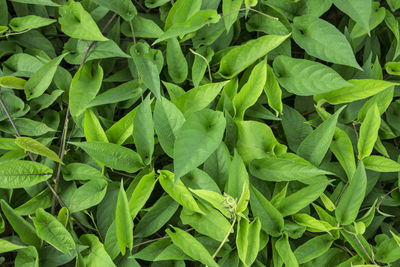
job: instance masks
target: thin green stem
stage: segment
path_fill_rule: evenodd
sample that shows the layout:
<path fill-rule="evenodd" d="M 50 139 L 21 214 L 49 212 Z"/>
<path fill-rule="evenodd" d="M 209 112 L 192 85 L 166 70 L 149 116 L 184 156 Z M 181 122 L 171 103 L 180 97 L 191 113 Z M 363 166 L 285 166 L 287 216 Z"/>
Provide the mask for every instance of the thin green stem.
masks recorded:
<path fill-rule="evenodd" d="M 206 62 L 208 70 L 210 82 L 212 83 L 212 76 L 210 66 L 208 60 L 202 55 L 196 52 L 190 48 L 189 47 L 190 52 L 191 52 L 195 55 L 199 56 L 201 58 Z"/>
<path fill-rule="evenodd" d="M 221 249 L 227 240 L 232 231 L 234 226 L 236 222 L 236 214 L 235 214 L 230 228 L 225 237 L 217 249 L 212 256 L 212 258 L 215 258 L 218 253 Z"/>
<path fill-rule="evenodd" d="M 279 18 L 271 16 L 272 15 L 269 15 L 257 10 L 250 7 L 246 8 L 242 8 L 237 10 L 235 10 L 229 13 L 222 16 L 221 15 L 221 19 L 222 19 L 235 13 L 241 12 L 244 11 L 250 11 L 254 12 L 271 19 L 275 20 L 279 20 Z"/>

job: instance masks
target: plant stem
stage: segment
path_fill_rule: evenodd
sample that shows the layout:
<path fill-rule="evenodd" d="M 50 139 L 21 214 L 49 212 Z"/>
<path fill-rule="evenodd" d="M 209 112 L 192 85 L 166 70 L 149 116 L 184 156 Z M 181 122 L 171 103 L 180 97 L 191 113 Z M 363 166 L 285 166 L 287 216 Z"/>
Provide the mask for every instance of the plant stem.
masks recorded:
<path fill-rule="evenodd" d="M 223 240 L 217 249 L 212 256 L 213 260 L 214 259 L 223 246 L 227 240 L 232 231 L 234 226 L 236 222 L 236 215 L 235 213 L 232 224 L 228 232 Z"/>
<path fill-rule="evenodd" d="M 60 146 L 58 155 L 61 160 L 62 161 L 65 154 L 65 146 L 70 114 L 70 108 L 69 104 L 68 104 L 64 122 L 63 130 L 62 132 Z M 79 67 L 79 69 L 82 67 L 86 60 L 88 56 L 89 52 L 96 42 L 97 41 L 92 41 L 88 46 L 83 57 Z M 58 188 L 59 180 L 60 175 L 61 163 L 58 163 L 56 168 L 55 185 L 54 189 L 55 189 L 57 193 Z M 102 34 L 106 30 L 118 14 L 114 13 L 112 17 L 109 20 L 104 27 L 101 32 Z M 55 208 L 55 200 L 53 196 L 52 203 L 51 212 L 54 216 Z"/>
<path fill-rule="evenodd" d="M 268 18 L 275 20 L 279 20 L 279 18 L 271 16 L 272 15 L 269 15 L 257 10 L 250 7 L 246 8 L 242 8 L 237 10 L 235 10 L 229 13 L 222 16 L 221 15 L 221 19 L 222 19 L 235 13 L 243 11 L 252 11 Z"/>
<path fill-rule="evenodd" d="M 132 247 L 134 248 L 150 243 L 161 240 L 165 239 L 169 239 L 171 237 L 169 236 L 165 236 L 163 237 L 157 238 L 145 241 L 135 245 Z M 190 231 L 195 229 L 192 228 L 190 228 L 184 231 L 188 232 Z"/>
<path fill-rule="evenodd" d="M 195 55 L 199 56 L 201 58 L 206 62 L 209 74 L 209 78 L 211 83 L 212 83 L 212 77 L 209 63 L 207 59 L 202 55 L 196 52 L 190 48 L 189 47 L 190 52 L 191 52 Z"/>

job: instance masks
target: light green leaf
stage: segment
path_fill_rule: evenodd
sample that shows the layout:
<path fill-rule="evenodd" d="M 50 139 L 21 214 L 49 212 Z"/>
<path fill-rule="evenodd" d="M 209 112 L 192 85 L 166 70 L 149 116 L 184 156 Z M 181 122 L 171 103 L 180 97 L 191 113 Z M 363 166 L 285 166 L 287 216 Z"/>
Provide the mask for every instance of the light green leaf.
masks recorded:
<path fill-rule="evenodd" d="M 356 169 L 355 157 L 354 156 L 353 146 L 351 141 L 347 134 L 343 131 L 336 127 L 333 140 L 330 145 L 330 149 L 338 160 L 345 171 L 349 179 L 352 177 Z"/>
<path fill-rule="evenodd" d="M 165 23 L 165 30 L 169 29 L 172 25 L 183 23 L 193 16 L 196 13 L 200 10 L 202 2 L 201 0 L 177 0 L 169 11 Z"/>
<path fill-rule="evenodd" d="M 370 0 L 354 0 L 350 1 L 340 0 L 333 0 L 334 5 L 339 9 L 346 14 L 352 19 L 358 23 L 369 33 L 370 28 L 369 23 L 372 7 L 372 1 Z"/>
<path fill-rule="evenodd" d="M 294 41 L 310 55 L 329 62 L 350 66 L 362 70 L 356 60 L 351 46 L 344 35 L 334 26 L 326 21 L 311 15 L 304 15 L 302 16 L 298 16 L 294 18 L 292 27 L 293 31 L 293 37 Z"/>
<path fill-rule="evenodd" d="M 122 17 L 123 19 L 128 21 L 133 19 L 137 14 L 137 11 L 132 1 L 128 0 L 119 0 L 115 1 L 103 0 L 93 0 L 93 2 L 110 10 L 116 13 Z"/>
<path fill-rule="evenodd" d="M 155 174 L 154 169 L 152 172 L 142 177 L 139 182 L 135 188 L 131 197 L 129 200 L 129 207 L 130 213 L 132 218 L 135 218 L 141 209 L 142 209 L 146 202 L 149 198 L 153 190 L 157 180 L 153 179 L 155 178 Z"/>
<path fill-rule="evenodd" d="M 162 41 L 182 35 L 190 33 L 198 30 L 207 24 L 213 23 L 217 23 L 219 21 L 220 17 L 216 10 L 200 10 L 192 16 L 185 21 L 175 23 L 168 28 L 165 33 L 160 36 L 152 45 L 154 45 Z"/>
<path fill-rule="evenodd" d="M 87 141 L 97 141 L 108 142 L 108 139 L 100 123 L 95 114 L 92 110 L 88 108 L 85 113 L 84 122 L 84 129 L 85 137 Z"/>
<path fill-rule="evenodd" d="M 294 254 L 299 264 L 302 264 L 310 261 L 324 254 L 331 246 L 333 242 L 333 240 L 331 236 L 327 234 L 323 235 L 322 235 L 314 237 L 301 245 L 295 249 Z"/>
<path fill-rule="evenodd" d="M 386 111 L 392 101 L 394 92 L 394 86 L 392 86 L 378 93 L 370 98 L 363 106 L 359 112 L 357 119 L 362 122 L 365 118 L 366 114 L 373 106 L 373 105 L 377 105 L 378 108 L 381 115 Z"/>
<path fill-rule="evenodd" d="M 114 267 L 116 266 L 104 248 L 103 244 L 99 241 L 98 237 L 92 234 L 85 234 L 81 236 L 80 235 L 79 241 L 80 241 L 82 245 L 88 246 L 90 248 L 86 251 L 82 252 L 83 260 L 83 261 L 87 267 L 103 266 L 106 267 Z"/>
<path fill-rule="evenodd" d="M 3 213 L 12 227 L 13 229 L 18 235 L 22 241 L 23 242 L 29 245 L 36 246 L 34 247 L 39 247 L 41 242 L 33 226 L 25 220 L 13 209 L 2 199 L 1 202 L 1 208 Z"/>
<path fill-rule="evenodd" d="M 169 75 L 175 83 L 181 83 L 185 81 L 187 77 L 188 73 L 188 65 L 177 38 L 171 38 L 167 40 L 166 53 L 166 58 L 168 73 Z"/>
<path fill-rule="evenodd" d="M 253 186 L 251 186 L 251 194 L 250 203 L 251 209 L 254 215 L 255 216 L 260 218 L 261 224 L 261 229 L 270 235 L 276 237 L 280 236 L 283 230 L 284 226 L 284 222 L 283 217 L 277 209 Z"/>
<path fill-rule="evenodd" d="M 137 107 L 136 107 L 112 125 L 106 132 L 107 137 L 109 141 L 109 142 L 114 143 L 118 145 L 121 145 L 132 135 L 133 131 L 133 119 L 136 113 L 137 109 Z"/>
<path fill-rule="evenodd" d="M 72 0 L 69 0 L 66 4 L 59 8 L 60 17 L 59 18 L 59 22 L 61 26 L 61 30 L 66 34 L 73 38 L 80 39 L 98 41 L 107 41 L 108 39 L 103 36 L 98 27 L 96 23 L 87 11 L 85 10 L 80 2 L 76 2 Z"/>
<path fill-rule="evenodd" d="M 130 53 L 132 57 L 136 67 L 144 83 L 156 97 L 158 100 L 160 97 L 160 81 L 158 69 L 156 64 L 153 60 L 153 56 L 150 50 L 150 46 L 146 43 L 140 42 L 130 48 Z"/>
<path fill-rule="evenodd" d="M 228 210 L 226 207 L 225 203 L 226 197 L 214 191 L 199 189 L 190 189 L 190 191 L 197 195 L 199 197 L 205 200 L 210 203 L 213 207 L 219 210 L 225 217 L 230 218 L 232 217 Z"/>
<path fill-rule="evenodd" d="M 177 260 L 175 261 L 182 260 L 194 260 L 188 256 L 175 244 L 171 244 L 171 240 L 160 240 L 151 244 L 134 255 L 136 259 L 141 259 L 147 261 L 156 261 Z"/>
<path fill-rule="evenodd" d="M 197 167 L 207 159 L 218 147 L 222 140 L 226 124 L 225 118 L 221 112 L 206 109 L 201 111 L 196 112 L 191 115 L 177 132 L 174 147 L 174 169 L 176 182 L 182 176 Z"/>
<path fill-rule="evenodd" d="M 335 132 L 335 130 L 339 114 L 340 114 L 345 107 L 345 105 L 339 109 L 331 116 L 327 120 L 322 123 L 310 134 L 301 142 L 297 150 L 298 155 L 303 157 L 309 161 L 316 166 L 319 166 L 328 150 Z"/>
<path fill-rule="evenodd" d="M 247 266 L 252 266 L 253 262 L 255 261 L 259 251 L 261 225 L 260 221 L 258 217 L 256 217 L 253 222 L 249 223 L 249 221 L 240 217 L 238 224 L 236 240 L 236 244 L 238 252 L 239 257 L 243 263 Z"/>
<path fill-rule="evenodd" d="M 386 63 L 385 64 L 385 69 L 388 74 L 395 75 L 400 75 L 400 62 L 388 62 Z"/>
<path fill-rule="evenodd" d="M 177 202 L 184 207 L 192 211 L 202 214 L 205 214 L 200 208 L 190 192 L 187 188 L 183 183 L 183 182 L 179 180 L 175 183 L 176 179 L 174 179 L 174 174 L 168 171 L 162 170 L 160 172 L 159 181 L 164 190 Z"/>
<path fill-rule="evenodd" d="M 273 63 L 274 72 L 277 76 L 279 83 L 288 91 L 297 95 L 307 96 L 324 93 L 339 89 L 339 88 L 352 86 L 352 84 L 344 80 L 337 72 L 325 65 L 314 61 L 303 59 L 293 58 L 281 55 L 276 57 Z"/>
<path fill-rule="evenodd" d="M 214 260 L 209 253 L 200 242 L 196 240 L 193 236 L 186 232 L 178 228 L 172 227 L 174 229 L 175 233 L 168 229 L 167 228 L 166 232 L 171 238 L 174 244 L 182 250 L 186 254 L 195 260 L 199 261 L 204 264 L 211 267 L 217 267 L 219 266 Z"/>
<path fill-rule="evenodd" d="M 179 129 L 185 121 L 184 117 L 180 110 L 171 102 L 167 99 L 161 96 L 160 100 L 157 100 L 155 105 L 154 112 L 154 124 L 155 130 L 157 134 L 158 140 L 165 153 L 172 158 L 173 157 L 173 153 L 176 134 Z"/>
<path fill-rule="evenodd" d="M 11 161 L 2 162 L 0 165 L 0 188 L 22 188 L 32 186 L 41 182 L 45 181 L 51 177 L 53 173 L 53 170 L 46 166 L 36 162 L 20 160 L 9 160 Z"/>
<path fill-rule="evenodd" d="M 376 104 L 366 113 L 365 118 L 361 125 L 360 130 L 359 138 L 357 148 L 358 146 L 358 159 L 362 159 L 369 156 L 371 154 L 378 136 L 378 132 L 380 127 L 381 118 L 380 117 L 380 113 Z"/>
<path fill-rule="evenodd" d="M 298 267 L 298 263 L 296 258 L 290 246 L 287 233 L 285 233 L 276 241 L 275 246 L 275 248 L 281 258 L 287 267 Z"/>
<path fill-rule="evenodd" d="M 348 80 L 354 86 L 346 87 L 337 90 L 322 94 L 316 95 L 314 96 L 314 100 L 317 102 L 322 99 L 326 100 L 329 104 L 338 104 L 347 103 L 366 98 L 374 95 L 396 84 L 386 81 L 381 80 L 363 79 Z"/>
<path fill-rule="evenodd" d="M 191 225 L 195 230 L 199 233 L 210 237 L 220 242 L 222 242 L 229 231 L 231 227 L 231 225 L 227 219 L 217 210 L 205 204 L 199 202 L 199 206 L 200 206 L 205 215 L 197 213 L 185 208 L 183 208 L 180 214 L 180 218 L 183 224 Z"/>
<path fill-rule="evenodd" d="M 173 100 L 174 104 L 179 108 L 186 117 L 193 112 L 202 110 L 208 106 L 218 95 L 223 87 L 227 84 L 227 81 L 223 82 L 206 84 L 192 89 L 186 92 Z"/>
<path fill-rule="evenodd" d="M 286 152 L 286 146 L 279 144 L 275 138 L 272 131 L 268 126 L 268 125 L 260 122 L 252 121 L 240 121 L 236 122 L 238 129 L 238 137 L 236 147 L 238 151 L 247 166 L 252 160 L 266 157 L 270 153 L 278 155 L 282 154 Z"/>
<path fill-rule="evenodd" d="M 266 55 L 270 51 L 277 47 L 291 35 L 289 34 L 287 35 L 266 35 L 254 40 L 249 41 L 243 45 L 235 47 L 222 57 L 220 64 L 220 68 L 218 72 L 225 78 L 232 78 L 252 64 L 258 59 Z"/>
<path fill-rule="evenodd" d="M 150 97 L 147 97 L 138 107 L 137 111 L 133 119 L 133 137 L 138 154 L 140 155 L 143 161 L 147 165 L 152 161 L 152 157 L 154 149 L 154 125 L 151 108 L 151 104 Z"/>
<path fill-rule="evenodd" d="M 25 150 L 39 155 L 44 156 L 52 160 L 60 163 L 63 164 L 63 162 L 61 161 L 56 153 L 45 146 L 36 140 L 29 137 L 16 137 L 15 142 L 18 146 Z"/>
<path fill-rule="evenodd" d="M 82 149 L 87 153 L 93 158 L 107 167 L 128 172 L 133 173 L 137 171 L 143 167 L 143 163 L 139 155 L 134 151 L 125 147 L 119 145 L 97 141 L 93 142 L 69 142 L 72 144 Z"/>
<path fill-rule="evenodd" d="M 214 55 L 214 51 L 211 47 L 205 46 L 200 46 L 196 51 L 194 55 L 193 65 L 192 66 L 191 73 L 192 77 L 192 81 L 195 87 L 198 87 L 203 78 L 206 71 L 212 58 Z"/>
<path fill-rule="evenodd" d="M 335 211 L 336 218 L 341 225 L 347 225 L 351 223 L 356 219 L 361 205 L 364 199 L 366 191 L 367 184 L 367 180 L 364 165 L 361 160 L 357 169 L 350 181 L 348 186 L 341 197 L 338 205 Z"/>
<path fill-rule="evenodd" d="M 15 266 L 18 267 L 39 267 L 39 256 L 37 251 L 35 247 L 31 246 L 27 247 L 19 250 L 16 257 L 15 258 Z"/>
<path fill-rule="evenodd" d="M 234 96 L 233 100 L 233 104 L 236 112 L 235 117 L 243 121 L 245 111 L 250 107 L 255 104 L 257 100 L 260 96 L 263 91 L 267 76 L 267 64 L 266 60 L 263 60 L 254 67 L 249 77 L 247 82 L 243 86 L 239 92 L 239 93 Z"/>
<path fill-rule="evenodd" d="M 128 200 L 123 185 L 123 180 L 121 180 L 120 190 L 119 191 L 116 209 L 116 231 L 118 242 L 120 249 L 122 255 L 125 255 L 126 251 L 126 247 L 128 247 L 131 253 L 133 246 L 133 220 L 130 211 Z"/>
<path fill-rule="evenodd" d="M 76 117 L 84 113 L 88 105 L 95 97 L 100 89 L 102 83 L 103 75 L 103 70 L 99 63 L 94 63 L 92 60 L 86 63 L 77 71 L 72 80 L 69 93 L 69 99 L 70 111 L 72 116 Z"/>
<path fill-rule="evenodd" d="M 11 0 L 9 1 L 15 2 L 28 4 L 41 5 L 50 6 L 59 7 L 60 5 L 51 1 L 52 0 Z"/>
<path fill-rule="evenodd" d="M 12 29 L 13 31 L 18 32 L 29 30 L 46 26 L 56 22 L 56 20 L 42 17 L 33 15 L 27 15 L 29 16 L 20 17 L 16 17 L 10 20 L 9 25 Z"/>
<path fill-rule="evenodd" d="M 55 248 L 60 251 L 66 254 L 71 254 L 71 250 L 75 250 L 75 243 L 71 235 L 65 227 L 55 217 L 48 213 L 42 208 L 36 209 L 36 217 L 32 219 L 36 228 L 37 233 L 39 237 L 47 242 Z"/>
<path fill-rule="evenodd" d="M 3 239 L 0 239 L 0 253 L 4 253 L 12 251 L 21 249 L 26 248 L 26 246 L 18 245 Z"/>
<path fill-rule="evenodd" d="M 368 169 L 379 172 L 399 172 L 400 170 L 400 164 L 397 162 L 393 160 L 380 156 L 374 155 L 373 155 L 363 158 L 363 162 L 364 164 L 366 169 Z"/>
<path fill-rule="evenodd" d="M 309 231 L 314 232 L 329 232 L 329 231 L 334 229 L 335 228 L 328 223 L 327 222 L 318 220 L 311 216 L 307 214 L 306 214 L 299 213 L 292 216 L 293 220 L 298 224 L 307 227 Z"/>
<path fill-rule="evenodd" d="M 62 173 L 62 176 L 65 181 L 80 180 L 84 181 L 85 180 L 103 179 L 107 179 L 99 170 L 91 166 L 82 163 L 74 162 L 62 167 L 61 169 Z"/>
<path fill-rule="evenodd" d="M 2 87 L 16 89 L 21 89 L 23 90 L 26 83 L 26 80 L 25 80 L 21 78 L 10 76 L 4 76 L 0 77 L 0 86 Z"/>
<path fill-rule="evenodd" d="M 330 182 L 325 178 L 317 178 L 316 176 L 314 184 L 304 187 L 300 189 L 288 196 L 283 199 L 278 203 L 274 204 L 278 210 L 284 217 L 290 215 L 294 214 L 302 209 L 307 206 L 321 196 L 325 190 L 325 189 Z"/>
<path fill-rule="evenodd" d="M 314 177 L 326 174 L 331 174 L 327 171 L 319 169 L 308 163 L 296 161 L 290 158 L 276 157 L 271 156 L 269 157 L 265 157 L 261 159 L 256 159 L 251 162 L 249 168 L 251 174 L 260 179 L 267 181 L 281 182 L 288 181 L 299 181 L 303 182 L 313 177 Z"/>
<path fill-rule="evenodd" d="M 282 102 L 282 91 L 277 80 L 276 79 L 273 69 L 268 65 L 267 66 L 267 79 L 264 88 L 264 92 L 266 93 L 268 100 L 268 105 L 275 111 L 276 115 L 282 114 L 283 105 Z"/>
<path fill-rule="evenodd" d="M 107 182 L 102 179 L 95 179 L 91 180 L 78 188 L 72 195 L 70 200 L 69 211 L 71 213 L 73 213 L 84 210 L 97 205 L 101 202 L 105 195 L 107 190 Z"/>
<path fill-rule="evenodd" d="M 222 3 L 222 8 L 223 16 L 225 27 L 228 33 L 232 25 L 237 20 L 238 12 L 235 12 L 242 6 L 243 0 L 223 0 Z"/>

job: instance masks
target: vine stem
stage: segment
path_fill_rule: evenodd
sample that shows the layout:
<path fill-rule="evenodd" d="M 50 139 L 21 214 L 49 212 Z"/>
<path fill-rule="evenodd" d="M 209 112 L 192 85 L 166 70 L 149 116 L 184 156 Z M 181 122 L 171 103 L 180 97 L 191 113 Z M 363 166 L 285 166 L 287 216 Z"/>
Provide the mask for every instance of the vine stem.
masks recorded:
<path fill-rule="evenodd" d="M 165 239 L 169 239 L 171 237 L 169 236 L 165 236 L 163 237 L 157 238 L 145 241 L 135 245 L 132 247 L 134 248 L 150 243 L 151 243 L 161 240 Z M 190 229 L 184 230 L 187 232 L 194 230 L 193 228 L 188 228 Z"/>
<path fill-rule="evenodd" d="M 66 139 L 69 121 L 70 113 L 70 108 L 69 104 L 68 104 L 64 122 L 61 138 L 61 141 L 58 155 L 61 161 L 62 161 L 65 154 L 65 149 Z M 61 169 L 61 163 L 58 163 L 56 169 L 54 190 L 57 192 L 58 188 L 59 180 Z M 89 52 L 96 42 L 97 41 L 92 41 L 88 46 L 83 57 L 79 67 L 79 69 L 82 67 L 86 60 L 88 56 Z M 101 32 L 102 34 L 108 28 L 117 15 L 115 12 L 112 17 L 109 20 L 104 27 Z M 55 210 L 55 206 L 56 202 L 54 196 L 52 200 L 51 212 L 54 216 Z M 72 132 L 71 131 L 70 137 L 72 136 Z"/>
<path fill-rule="evenodd" d="M 202 55 L 196 52 L 190 48 L 189 49 L 192 54 L 193 52 L 193 54 L 198 56 L 204 60 L 207 65 L 209 76 L 210 81 L 212 84 L 212 76 L 209 63 L 207 59 Z"/>
<path fill-rule="evenodd" d="M 5 104 L 1 96 L 1 90 L 0 93 L 0 104 L 2 107 L 15 132 L 17 137 L 21 137 L 21 135 L 14 121 Z M 63 201 L 60 197 L 57 192 L 53 187 L 47 179 L 45 183 L 52 193 L 54 198 L 52 199 L 57 199 L 61 206 L 66 207 L 65 203 Z M 69 215 L 72 217 L 76 220 L 77 225 L 80 227 L 83 232 L 87 233 L 86 229 L 72 216 L 74 215 Z M 34 162 L 36 161 L 33 156 L 29 151 L 26 151 L 30 160 Z"/>
<path fill-rule="evenodd" d="M 213 260 L 214 259 L 223 246 L 227 240 L 232 231 L 234 226 L 236 222 L 236 215 L 234 215 L 233 221 L 230 228 L 222 242 L 221 242 L 219 246 L 212 256 Z"/>

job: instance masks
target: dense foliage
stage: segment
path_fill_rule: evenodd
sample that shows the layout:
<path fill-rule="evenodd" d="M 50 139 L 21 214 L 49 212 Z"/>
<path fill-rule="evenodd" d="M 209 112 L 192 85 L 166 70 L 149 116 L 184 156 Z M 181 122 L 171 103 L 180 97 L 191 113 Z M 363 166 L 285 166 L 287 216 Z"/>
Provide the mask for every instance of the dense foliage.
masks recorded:
<path fill-rule="evenodd" d="M 400 194 L 399 190 L 400 82 L 400 45 L 399 16 L 400 0 L 175 0 L 0 0 L 0 207 L 0 264 L 22 266 L 211 266 L 400 266 Z"/>

